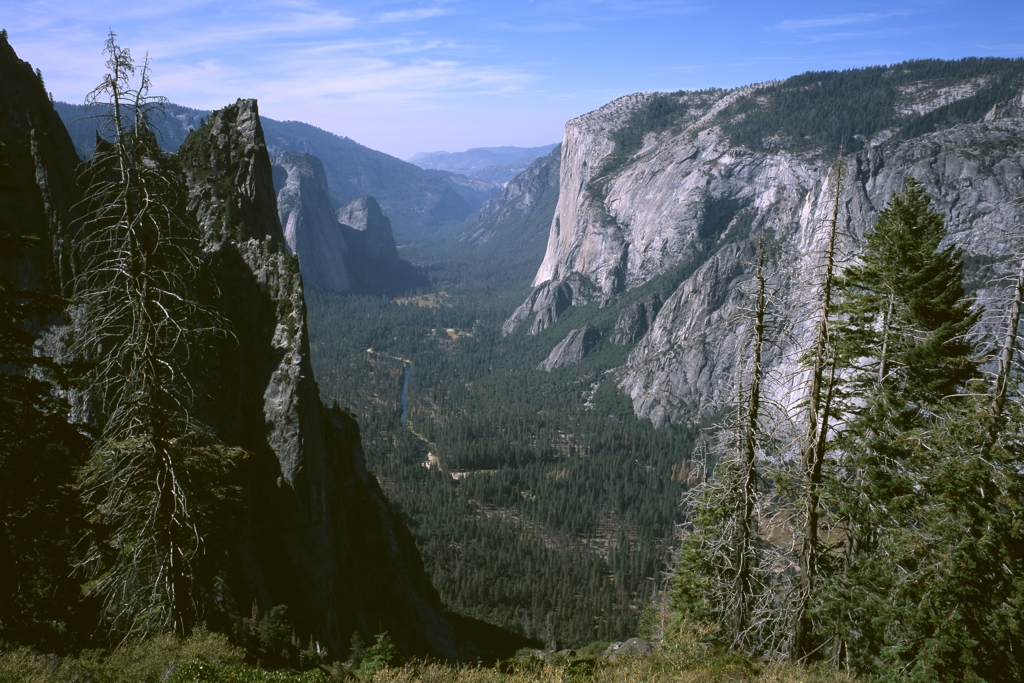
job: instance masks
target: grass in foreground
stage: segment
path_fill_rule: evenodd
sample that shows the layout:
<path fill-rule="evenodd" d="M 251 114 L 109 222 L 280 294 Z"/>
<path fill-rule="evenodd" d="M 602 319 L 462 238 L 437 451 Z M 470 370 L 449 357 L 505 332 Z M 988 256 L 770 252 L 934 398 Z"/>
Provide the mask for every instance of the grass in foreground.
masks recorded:
<path fill-rule="evenodd" d="M 247 683 L 331 683 L 338 681 L 385 683 L 573 683 L 593 682 L 656 683 L 671 681 L 681 683 L 713 681 L 783 683 L 852 683 L 855 678 L 831 670 L 789 665 L 768 665 L 733 655 L 711 655 L 697 648 L 662 649 L 647 657 L 608 662 L 596 657 L 549 654 L 541 657 L 526 652 L 495 667 L 453 666 L 430 662 L 413 662 L 400 666 L 353 672 L 340 663 L 315 666 L 304 672 L 282 670 L 270 671 L 244 663 L 244 652 L 230 645 L 223 635 L 201 631 L 190 638 L 155 637 L 138 644 L 125 645 L 111 653 L 91 650 L 65 658 L 39 654 L 28 648 L 0 646 L 0 683 Z"/>

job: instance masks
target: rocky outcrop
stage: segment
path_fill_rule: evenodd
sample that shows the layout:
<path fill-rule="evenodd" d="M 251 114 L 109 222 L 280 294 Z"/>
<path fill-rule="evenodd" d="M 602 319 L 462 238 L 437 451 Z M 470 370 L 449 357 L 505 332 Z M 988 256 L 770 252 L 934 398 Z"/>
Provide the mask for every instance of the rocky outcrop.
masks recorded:
<path fill-rule="evenodd" d="M 373 197 L 368 196 L 354 200 L 336 212 L 337 221 L 345 228 L 347 237 L 352 246 L 352 251 L 360 260 L 374 262 L 381 270 L 398 264 L 399 258 L 390 220 L 384 215 L 378 203 Z"/>
<path fill-rule="evenodd" d="M 1024 117 L 1024 93 L 1018 98 L 1014 98 L 1006 102 L 996 104 L 985 116 L 985 121 L 992 121 L 1009 118 L 1017 118 Z"/>
<path fill-rule="evenodd" d="M 189 208 L 203 229 L 205 242 L 213 247 L 230 242 L 244 243 L 248 240 L 267 241 L 283 247 L 284 240 L 275 199 L 272 171 L 255 100 L 238 100 L 235 104 L 218 111 L 197 131 L 191 132 L 177 152 L 193 187 L 189 200 Z"/>
<path fill-rule="evenodd" d="M 623 307 L 618 316 L 613 334 L 609 340 L 613 345 L 626 346 L 637 343 L 649 330 L 662 305 L 661 297 L 656 294 L 650 297 L 645 301 Z"/>
<path fill-rule="evenodd" d="M 336 212 L 337 221 L 353 232 L 352 237 L 361 237 L 359 250 L 363 258 L 383 264 L 397 263 L 399 259 L 390 221 L 383 213 L 380 206 L 373 197 L 367 196 L 355 200 Z"/>
<path fill-rule="evenodd" d="M 287 151 L 281 153 L 274 159 L 273 173 L 279 217 L 288 251 L 299 256 L 300 270 L 306 287 L 338 292 L 349 292 L 352 287 L 346 263 L 348 246 L 332 210 L 324 172 L 320 161 L 312 155 Z"/>
<path fill-rule="evenodd" d="M 524 303 L 520 305 L 512 315 L 503 325 L 502 332 L 504 337 L 512 333 L 532 315 L 536 315 L 530 330 L 530 334 L 536 334 L 557 320 L 562 313 L 571 306 L 583 306 L 590 302 L 597 292 L 590 282 L 577 274 L 570 274 L 565 280 L 557 283 L 549 282 L 536 289 Z"/>
<path fill-rule="evenodd" d="M 653 651 L 651 644 L 647 641 L 641 638 L 634 637 L 622 642 L 616 642 L 608 646 L 602 655 L 605 660 L 612 662 L 622 659 L 637 657 L 645 657 L 650 655 Z"/>
<path fill-rule="evenodd" d="M 54 293 L 69 294 L 73 269 L 71 263 L 71 241 L 79 198 L 76 170 L 79 161 L 73 145 L 44 88 L 41 79 L 28 63 L 19 59 L 5 37 L 0 37 L 0 230 L 43 237 L 45 242 L 38 249 L 15 259 L 8 253 L 0 254 L 0 268 L 17 289 L 44 289 Z"/>
<path fill-rule="evenodd" d="M 369 196 L 356 199 L 335 213 L 349 250 L 346 259 L 347 268 L 352 277 L 353 291 L 357 293 L 394 295 L 417 289 L 426 289 L 430 287 L 429 279 L 416 268 L 399 257 L 390 221 L 374 197 Z"/>
<path fill-rule="evenodd" d="M 593 348 L 600 339 L 600 333 L 595 327 L 587 326 L 581 329 L 572 330 L 563 340 L 556 345 L 546 360 L 541 363 L 538 368 L 547 372 L 563 367 L 579 363 Z"/>
<path fill-rule="evenodd" d="M 366 470 L 357 422 L 343 411 L 321 405 L 310 362 L 302 281 L 295 256 L 288 253 L 270 181 L 272 172 L 254 100 L 242 100 L 213 114 L 205 126 L 191 134 L 180 150 L 189 174 L 190 208 L 205 228 L 216 295 L 211 298 L 235 336 L 210 352 L 201 418 L 228 444 L 242 446 L 253 454 L 247 465 L 245 499 L 249 519 L 239 543 L 241 586 L 235 600 L 254 601 L 263 609 L 285 603 L 303 642 L 311 637 L 336 652 L 343 652 L 353 631 L 367 637 L 386 629 L 404 652 L 456 658 L 455 634 L 425 573 L 412 538 L 392 510 L 375 479 Z M 237 219 L 239 208 L 247 209 L 244 220 Z"/>
<path fill-rule="evenodd" d="M 305 287 L 334 292 L 379 293 L 395 294 L 419 287 L 426 288 L 430 283 L 409 264 L 400 259 L 390 223 L 373 197 L 358 198 L 336 212 L 332 210 L 324 169 L 321 161 L 311 154 L 284 151 L 274 159 L 274 183 L 277 191 L 278 211 L 286 245 L 290 253 L 297 254 Z"/>
<path fill-rule="evenodd" d="M 537 334 L 577 302 L 568 292 L 590 291 L 582 300 L 615 307 L 623 297 L 632 302 L 621 312 L 610 342 L 637 344 L 618 375 L 620 388 L 632 398 L 636 412 L 658 423 L 691 420 L 727 402 L 746 328 L 744 284 L 750 279 L 753 240 L 763 234 L 772 246 L 778 300 L 784 302 L 781 316 L 792 329 L 772 358 L 772 398 L 792 406 L 799 398 L 799 359 L 810 338 L 809 314 L 815 295 L 825 228 L 835 192 L 832 152 L 773 137 L 754 147 L 734 143 L 730 133 L 745 116 L 781 116 L 777 110 L 759 114 L 758 85 L 738 90 L 629 96 L 567 123 L 563 142 L 558 203 L 552 218 L 545 258 L 535 277 L 533 294 L 505 321 L 505 335 L 522 328 Z M 959 88 L 922 81 L 905 88 L 921 106 L 893 116 L 894 127 L 872 132 L 846 160 L 847 172 L 841 188 L 840 234 L 844 265 L 850 262 L 886 201 L 910 175 L 922 182 L 947 220 L 950 242 L 964 247 L 968 274 L 984 302 L 995 293 L 989 283 L 1003 258 L 1020 248 L 1012 236 L 1024 217 L 1024 207 L 1011 201 L 1024 190 L 1024 126 L 1018 94 L 971 121 L 952 123 L 935 117 L 959 99 L 976 97 L 980 86 Z M 667 125 L 632 132 L 637 145 L 623 152 L 615 147 L 655 97 L 668 98 L 678 115 Z M 623 294 L 651 283 L 672 281 L 672 288 L 655 318 Z M 931 132 L 922 132 L 924 116 L 932 116 Z"/>

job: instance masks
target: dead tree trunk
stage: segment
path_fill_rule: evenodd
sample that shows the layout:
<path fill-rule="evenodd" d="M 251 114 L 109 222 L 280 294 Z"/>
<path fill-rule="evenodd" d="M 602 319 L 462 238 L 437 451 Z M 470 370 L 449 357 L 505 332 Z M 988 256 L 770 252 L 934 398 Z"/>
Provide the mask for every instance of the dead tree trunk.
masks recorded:
<path fill-rule="evenodd" d="M 1024 297 L 1024 257 L 1022 259 L 1014 290 L 1014 297 L 1011 304 L 1008 326 L 1000 354 L 998 371 L 993 398 L 992 411 L 994 419 L 989 436 L 990 441 L 994 443 L 998 429 L 998 423 L 1001 418 L 1005 404 L 1008 386 L 1016 344 L 1022 304 Z"/>
<path fill-rule="evenodd" d="M 755 299 L 752 374 L 741 444 L 740 473 L 738 481 L 742 503 L 735 541 L 736 553 L 736 573 L 733 590 L 735 598 L 733 614 L 732 648 L 742 648 L 750 622 L 753 598 L 753 575 L 755 556 L 753 541 L 756 531 L 755 508 L 757 479 L 756 452 L 761 396 L 762 359 L 767 303 L 766 280 L 764 274 L 765 251 L 762 236 L 759 246 L 755 277 L 757 290 Z"/>
<path fill-rule="evenodd" d="M 803 540 L 799 561 L 799 579 L 790 658 L 798 661 L 806 658 L 810 650 L 809 640 L 811 629 L 808 608 L 814 592 L 820 548 L 819 531 L 819 509 L 822 481 L 822 469 L 826 451 L 834 375 L 834 365 L 830 348 L 829 320 L 835 264 L 835 246 L 844 167 L 842 157 L 834 168 L 835 197 L 825 256 L 825 268 L 815 342 L 810 358 L 811 382 L 807 403 L 807 424 L 800 451 L 803 474 Z"/>

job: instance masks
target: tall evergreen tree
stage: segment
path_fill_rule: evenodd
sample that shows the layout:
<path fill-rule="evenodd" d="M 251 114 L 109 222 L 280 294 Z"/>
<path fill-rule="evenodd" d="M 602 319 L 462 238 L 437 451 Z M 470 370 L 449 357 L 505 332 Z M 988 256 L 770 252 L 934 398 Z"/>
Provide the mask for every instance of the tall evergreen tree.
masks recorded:
<path fill-rule="evenodd" d="M 884 389 L 905 404 L 934 403 L 955 392 L 978 373 L 970 333 L 981 314 L 965 296 L 960 248 L 951 246 L 940 249 L 946 230 L 943 216 L 930 208 L 931 200 L 919 181 L 909 177 L 902 192 L 895 194 L 881 212 L 872 232 L 868 234 L 860 263 L 849 267 L 837 284 L 843 295 L 840 331 L 840 359 L 851 371 L 856 388 L 865 394 L 875 394 Z"/>
<path fill-rule="evenodd" d="M 839 659 L 858 670 L 877 670 L 882 664 L 893 628 L 882 624 L 898 615 L 886 610 L 900 572 L 899 561 L 908 542 L 906 531 L 923 529 L 921 473 L 933 464 L 935 455 L 920 447 L 920 433 L 933 425 L 942 401 L 962 390 L 967 381 L 977 376 L 977 365 L 970 333 L 980 314 L 965 297 L 959 249 L 940 247 L 946 233 L 943 217 L 930 208 L 930 199 L 920 183 L 909 177 L 903 191 L 892 196 L 867 239 L 860 263 L 849 268 L 838 283 L 843 302 L 838 308 L 837 363 L 843 373 L 846 427 L 836 444 L 837 463 L 844 475 L 832 482 L 831 497 L 844 532 L 843 571 L 833 577 L 829 590 L 843 617 L 837 626 Z"/>

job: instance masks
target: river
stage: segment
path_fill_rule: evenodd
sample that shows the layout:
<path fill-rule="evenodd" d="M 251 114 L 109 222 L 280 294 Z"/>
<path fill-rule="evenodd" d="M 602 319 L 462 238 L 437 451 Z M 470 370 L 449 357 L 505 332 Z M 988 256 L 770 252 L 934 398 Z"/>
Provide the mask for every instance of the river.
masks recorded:
<path fill-rule="evenodd" d="M 411 366 L 405 365 L 403 373 L 403 385 L 401 393 L 401 398 L 402 410 L 400 418 L 400 424 L 403 429 L 406 425 L 408 413 L 408 391 L 411 375 Z"/>

